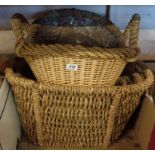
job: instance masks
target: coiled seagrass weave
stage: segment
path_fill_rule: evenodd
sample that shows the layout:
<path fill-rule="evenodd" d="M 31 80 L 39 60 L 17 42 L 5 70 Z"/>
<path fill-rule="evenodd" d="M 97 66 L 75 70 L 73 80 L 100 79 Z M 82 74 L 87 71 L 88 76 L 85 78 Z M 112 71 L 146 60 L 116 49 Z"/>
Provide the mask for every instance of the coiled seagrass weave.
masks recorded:
<path fill-rule="evenodd" d="M 64 44 L 49 44 L 51 45 L 28 43 L 25 38 L 28 35 L 33 35 L 34 27 L 36 27 L 32 24 L 29 24 L 25 18 L 20 16 L 13 16 L 12 21 L 12 26 L 17 38 L 16 49 L 17 56 L 24 57 L 30 66 L 38 82 L 51 83 L 55 84 L 76 85 L 86 86 L 97 85 L 113 85 L 116 81 L 124 68 L 127 62 L 131 62 L 136 60 L 138 56 L 139 52 L 137 47 L 138 35 L 140 19 L 139 15 L 135 14 L 132 18 L 124 32 L 123 38 L 125 37 L 127 43 L 129 40 L 129 46 L 122 48 L 106 48 L 94 47 L 76 46 Z M 96 15 L 87 14 L 88 18 L 95 20 L 95 16 Z M 86 12 L 80 12 L 80 11 L 76 14 L 81 14 L 81 16 L 86 16 Z M 101 16 L 100 19 L 97 15 L 96 20 L 102 24 Z M 70 14 L 70 16 L 72 11 L 67 11 L 66 16 Z M 65 17 L 65 11 L 64 14 Z"/>
<path fill-rule="evenodd" d="M 35 81 L 27 79 L 18 74 L 13 73 L 12 69 L 6 69 L 6 77 L 11 85 L 14 94 L 17 107 L 19 113 L 23 128 L 29 139 L 32 142 L 42 146 L 48 146 L 56 148 L 106 148 L 113 142 L 118 139 L 122 132 L 131 115 L 139 104 L 139 100 L 141 96 L 153 82 L 154 78 L 152 72 L 149 70 L 145 70 L 144 79 L 139 76 L 135 76 L 135 79 L 131 85 L 115 86 L 78 86 L 56 85 L 51 85 L 40 83 L 36 83 Z"/>

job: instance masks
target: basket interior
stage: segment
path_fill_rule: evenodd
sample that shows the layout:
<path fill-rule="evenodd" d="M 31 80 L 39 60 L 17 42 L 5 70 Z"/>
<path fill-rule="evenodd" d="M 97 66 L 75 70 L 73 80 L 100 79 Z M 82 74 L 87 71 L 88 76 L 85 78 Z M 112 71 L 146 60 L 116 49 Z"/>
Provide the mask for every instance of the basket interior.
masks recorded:
<path fill-rule="evenodd" d="M 58 43 L 62 44 L 81 45 L 91 47 L 95 46 L 112 48 L 125 47 L 125 41 L 124 37 L 122 33 L 117 26 L 113 24 L 110 20 L 103 16 L 88 11 L 84 11 L 77 9 L 59 9 L 61 10 L 56 10 L 48 11 L 50 12 L 44 14 L 33 22 L 28 36 L 27 41 L 38 44 L 53 44 Z"/>

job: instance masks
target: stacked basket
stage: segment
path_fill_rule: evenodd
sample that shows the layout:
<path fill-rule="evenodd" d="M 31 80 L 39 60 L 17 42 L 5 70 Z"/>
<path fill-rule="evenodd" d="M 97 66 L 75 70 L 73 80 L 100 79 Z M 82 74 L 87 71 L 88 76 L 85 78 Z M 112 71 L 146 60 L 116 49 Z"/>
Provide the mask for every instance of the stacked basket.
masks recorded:
<path fill-rule="evenodd" d="M 32 44 L 31 42 L 27 42 L 24 37 L 28 35 L 34 36 L 36 31 L 37 25 L 33 24 L 29 24 L 25 18 L 17 14 L 13 16 L 12 23 L 17 39 L 16 50 L 17 56 L 24 57 L 30 66 L 38 82 L 71 85 L 83 85 L 87 86 L 96 85 L 113 85 L 119 77 L 127 62 L 131 62 L 137 60 L 139 52 L 138 48 L 136 48 L 138 36 L 139 23 L 140 17 L 136 14 L 134 15 L 127 28 L 124 33 L 124 35 L 129 42 L 130 47 L 124 48 L 109 48 L 89 47 L 85 47 L 80 45 L 76 46 L 65 44 L 55 44 L 51 45 L 37 44 Z M 67 10 L 63 12 L 63 16 L 76 15 L 79 15 L 81 18 L 86 16 L 92 19 L 96 17 L 91 15 L 93 14 L 87 13 L 76 9 L 76 14 L 74 10 Z M 103 17 L 102 18 L 97 16 L 96 20 L 101 22 Z"/>
<path fill-rule="evenodd" d="M 67 45 L 54 44 L 52 45 L 43 45 L 27 43 L 24 38 L 26 32 L 30 31 L 32 25 L 21 19 L 16 16 L 12 19 L 12 25 L 17 37 L 16 52 L 19 56 L 24 57 L 29 64 L 38 82 L 26 78 L 21 75 L 15 73 L 10 69 L 6 69 L 6 76 L 12 87 L 23 128 L 30 141 L 41 146 L 49 146 L 57 148 L 106 148 L 120 136 L 125 126 L 138 104 L 141 96 L 151 84 L 153 81 L 153 76 L 150 70 L 145 71 L 144 79 L 138 80 L 136 76 L 135 77 L 132 85 L 113 86 L 114 85 L 128 61 L 135 61 L 138 55 L 138 51 L 136 47 L 138 37 L 139 19 L 139 15 L 134 15 L 127 28 L 124 33 L 127 40 L 129 39 L 129 47 L 123 48 L 115 48 L 111 49 L 95 47 L 90 47 Z M 87 12 L 79 12 L 80 16 L 84 16 Z M 71 13 L 70 11 L 65 14 Z"/>

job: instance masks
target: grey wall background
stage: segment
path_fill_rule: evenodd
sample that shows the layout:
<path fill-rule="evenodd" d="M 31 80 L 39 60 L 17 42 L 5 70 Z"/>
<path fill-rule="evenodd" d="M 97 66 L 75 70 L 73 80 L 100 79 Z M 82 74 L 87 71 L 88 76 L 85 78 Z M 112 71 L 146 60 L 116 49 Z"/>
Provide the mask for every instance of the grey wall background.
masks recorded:
<path fill-rule="evenodd" d="M 140 26 L 141 30 L 139 34 L 139 46 L 141 49 L 141 54 L 151 58 L 155 59 L 155 6 L 111 6 L 111 20 L 116 24 L 122 29 L 124 29 L 134 13 L 139 13 L 141 17 L 141 24 Z M 105 6 L 86 6 L 88 5 L 83 6 L 77 5 L 79 6 L 72 6 L 74 5 L 66 6 L 47 6 L 44 5 L 40 6 L 0 6 L 0 30 L 12 29 L 11 26 L 10 21 L 11 17 L 14 13 L 19 12 L 25 15 L 30 21 L 34 19 L 35 15 L 36 14 L 40 12 L 53 9 L 66 8 L 73 8 L 73 7 L 98 13 L 102 15 L 105 15 Z M 1 31 L 0 36 L 0 52 L 13 52 L 14 50 L 15 37 L 13 32 L 9 31 Z"/>
<path fill-rule="evenodd" d="M 23 13 L 28 19 L 33 20 L 35 14 L 42 11 L 54 9 L 65 8 L 77 8 L 87 10 L 98 13 L 102 15 L 106 14 L 105 13 L 105 6 L 92 6 L 84 5 L 86 6 L 79 5 L 75 6 L 71 5 L 67 6 L 58 5 L 50 6 L 43 6 L 45 5 L 39 6 L 33 6 L 29 5 L 31 6 L 0 6 L 0 29 L 11 29 L 10 19 L 13 14 L 17 12 Z M 155 6 L 111 6 L 111 20 L 116 24 L 122 29 L 124 29 L 131 17 L 134 13 L 139 13 L 141 17 L 141 29 L 155 29 Z"/>
<path fill-rule="evenodd" d="M 119 25 L 123 30 L 133 14 L 135 13 L 139 13 L 141 17 L 141 23 L 140 28 L 143 29 L 155 29 L 155 5 L 153 6 L 149 5 L 151 6 L 111 6 L 111 20 L 115 23 Z"/>
<path fill-rule="evenodd" d="M 75 6 L 71 5 L 67 6 L 66 4 L 66 6 L 60 5 L 42 6 L 44 5 L 40 6 L 39 5 L 37 6 L 33 6 L 29 5 L 31 6 L 0 6 L 0 29 L 11 29 L 11 25 L 10 22 L 11 16 L 15 13 L 19 12 L 23 14 L 26 17 L 31 20 L 33 20 L 35 14 L 46 10 L 56 9 L 65 8 L 77 8 L 87 10 L 98 13 L 104 15 L 105 13 L 105 6 L 86 6 L 88 5 L 82 6 Z"/>

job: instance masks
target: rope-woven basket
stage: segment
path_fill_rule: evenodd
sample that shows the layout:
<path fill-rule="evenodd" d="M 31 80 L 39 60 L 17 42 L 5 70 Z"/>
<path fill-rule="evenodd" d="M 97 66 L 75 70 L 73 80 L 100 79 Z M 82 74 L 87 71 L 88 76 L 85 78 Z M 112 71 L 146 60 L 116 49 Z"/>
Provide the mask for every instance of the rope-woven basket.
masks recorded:
<path fill-rule="evenodd" d="M 138 105 L 140 101 L 142 95 L 153 82 L 154 78 L 152 72 L 149 70 L 145 70 L 145 79 L 141 80 L 136 78 L 135 83 L 130 85 L 116 86 L 90 86 L 78 86 L 56 85 L 51 85 L 40 83 L 36 83 L 35 81 L 27 79 L 23 77 L 19 74 L 15 74 L 11 69 L 6 69 L 6 77 L 11 85 L 17 106 L 18 111 L 20 115 L 21 123 L 26 134 L 30 141 L 41 146 L 48 146 L 56 148 L 106 148 L 113 142 L 118 139 L 130 117 Z"/>
<path fill-rule="evenodd" d="M 129 40 L 129 47 L 123 48 L 108 48 L 90 47 L 78 46 L 63 44 L 49 44 L 51 45 L 29 43 L 25 41 L 25 36 L 29 34 L 35 26 L 33 24 L 29 24 L 26 19 L 20 17 L 15 15 L 12 19 L 12 26 L 17 38 L 16 49 L 17 56 L 24 57 L 30 66 L 38 82 L 51 83 L 55 84 L 76 85 L 92 86 L 93 85 L 113 85 L 116 81 L 124 68 L 127 62 L 131 62 L 136 60 L 139 53 L 137 46 L 138 34 L 140 18 L 139 15 L 135 14 L 124 32 L 124 35 L 127 41 Z M 86 16 L 101 23 L 102 23 L 102 18 L 91 14 L 86 14 L 86 12 L 79 11 L 77 14 L 82 17 Z M 66 16 L 71 15 L 72 11 L 71 10 L 66 12 Z M 65 17 L 65 12 L 63 12 L 63 13 Z"/>

